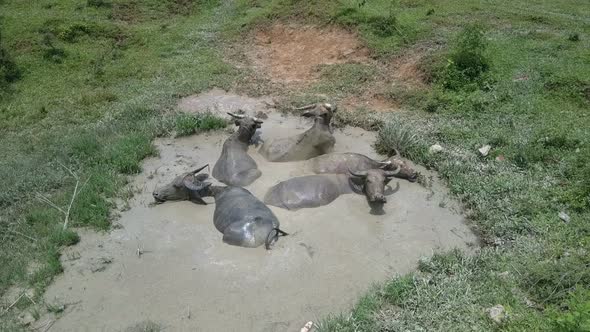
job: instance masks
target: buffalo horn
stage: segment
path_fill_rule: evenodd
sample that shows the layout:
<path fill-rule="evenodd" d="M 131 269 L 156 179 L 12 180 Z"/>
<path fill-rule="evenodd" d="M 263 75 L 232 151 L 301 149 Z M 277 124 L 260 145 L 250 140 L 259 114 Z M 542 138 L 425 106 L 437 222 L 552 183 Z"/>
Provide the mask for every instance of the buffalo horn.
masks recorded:
<path fill-rule="evenodd" d="M 227 114 L 235 118 L 242 119 L 246 116 L 242 114 L 235 114 L 231 112 L 227 112 Z"/>
<path fill-rule="evenodd" d="M 295 108 L 296 111 L 307 110 L 311 109 L 317 106 L 315 105 L 317 104 L 312 104 L 304 106 L 297 108 Z"/>
<path fill-rule="evenodd" d="M 396 175 L 400 172 L 401 168 L 401 167 L 398 166 L 395 170 L 391 171 L 384 171 L 384 176 L 387 177 L 392 177 Z"/>

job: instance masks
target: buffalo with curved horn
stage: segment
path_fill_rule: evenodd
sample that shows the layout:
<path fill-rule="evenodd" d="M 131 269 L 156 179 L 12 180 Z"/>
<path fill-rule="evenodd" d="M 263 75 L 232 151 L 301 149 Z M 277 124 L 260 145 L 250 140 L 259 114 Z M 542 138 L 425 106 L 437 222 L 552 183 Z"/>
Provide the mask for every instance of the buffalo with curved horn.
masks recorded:
<path fill-rule="evenodd" d="M 296 110 L 305 111 L 301 116 L 314 118 L 314 123 L 312 127 L 299 135 L 271 140 L 264 143 L 259 151 L 267 160 L 274 162 L 282 162 L 304 160 L 320 155 L 331 152 L 335 144 L 335 140 L 330 125 L 331 120 L 337 108 L 333 105 L 327 103 L 323 104 L 315 104 L 309 105 L 295 109 Z"/>
<path fill-rule="evenodd" d="M 297 177 L 281 182 L 270 188 L 263 201 L 267 204 L 290 210 L 296 210 L 302 208 L 308 208 L 317 207 L 329 204 L 342 194 L 347 194 L 351 193 L 364 194 L 371 205 L 378 205 L 382 206 L 386 201 L 385 192 L 385 186 L 390 182 L 391 178 L 398 174 L 401 169 L 397 168 L 393 170 L 373 169 L 355 172 L 351 171 L 347 174 L 326 174 L 312 175 Z"/>
<path fill-rule="evenodd" d="M 406 179 L 411 182 L 416 182 L 419 173 L 409 165 L 407 161 L 401 158 L 399 152 L 395 149 L 395 154 L 391 157 L 383 161 L 378 161 L 361 154 L 355 153 L 332 153 L 319 156 L 306 161 L 306 168 L 314 173 L 319 174 L 329 173 L 334 174 L 347 174 L 348 170 L 359 171 L 363 171 L 380 168 L 386 170 L 391 170 L 399 167 L 400 171 L 394 176 L 397 178 Z"/>
<path fill-rule="evenodd" d="M 251 140 L 258 128 L 260 128 L 263 121 L 241 114 L 236 114 L 229 112 L 227 113 L 234 118 L 236 127 L 238 125 L 238 130 L 227 139 L 223 145 L 221 154 L 218 160 L 214 165 L 212 174 L 214 178 L 228 185 L 241 186 L 246 186 L 250 184 L 260 177 L 261 173 L 255 161 L 247 153 Z"/>
<path fill-rule="evenodd" d="M 279 228 L 280 224 L 277 218 L 270 209 L 247 190 L 241 187 L 229 186 L 216 186 L 206 180 L 209 174 L 196 174 L 209 165 L 207 165 L 197 170 L 178 176 L 169 184 L 155 190 L 153 196 L 157 203 L 175 200 L 189 200 L 198 204 L 207 204 L 202 198 L 210 196 L 214 197 L 216 205 L 213 218 L 216 229 L 223 234 L 223 242 L 232 245 L 252 248 L 265 244 L 266 249 L 271 249 L 280 236 L 289 235 Z"/>

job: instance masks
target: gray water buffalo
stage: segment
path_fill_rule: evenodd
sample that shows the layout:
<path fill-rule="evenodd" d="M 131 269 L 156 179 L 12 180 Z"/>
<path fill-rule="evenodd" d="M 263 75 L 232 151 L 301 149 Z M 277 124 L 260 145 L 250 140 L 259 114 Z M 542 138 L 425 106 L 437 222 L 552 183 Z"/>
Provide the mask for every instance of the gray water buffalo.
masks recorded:
<path fill-rule="evenodd" d="M 257 129 L 261 127 L 262 122 L 261 120 L 240 114 L 227 113 L 235 119 L 235 125 L 239 127 L 237 131 L 233 134 L 224 142 L 221 154 L 214 166 L 212 174 L 214 178 L 228 185 L 241 186 L 246 186 L 250 184 L 260 177 L 261 173 L 255 161 L 247 153 L 251 140 Z"/>
<path fill-rule="evenodd" d="M 317 207 L 329 204 L 342 194 L 355 193 L 365 195 L 372 208 L 377 207 L 382 207 L 386 201 L 385 194 L 385 187 L 390 181 L 400 170 L 398 168 L 394 170 L 372 169 L 364 171 L 350 171 L 350 175 L 344 174 L 322 174 L 297 177 L 281 182 L 270 188 L 263 201 L 267 204 L 290 210 L 295 210 L 303 208 L 310 208 Z"/>
<path fill-rule="evenodd" d="M 264 143 L 259 151 L 267 160 L 274 162 L 283 162 L 305 160 L 320 155 L 331 152 L 334 146 L 335 141 L 330 124 L 333 115 L 336 110 L 335 105 L 327 104 L 315 104 L 302 107 L 295 110 L 306 110 L 301 116 L 314 118 L 314 123 L 312 127 L 299 135 L 266 141 Z"/>
<path fill-rule="evenodd" d="M 244 188 L 232 186 L 215 186 L 210 182 L 206 182 L 208 174 L 196 174 L 207 166 L 194 171 L 186 173 L 176 178 L 170 183 L 154 191 L 153 196 L 157 203 L 176 200 L 189 200 L 198 204 L 207 204 L 202 198 L 210 196 L 215 198 L 214 224 L 217 230 L 223 234 L 223 242 L 231 245 L 254 248 L 264 244 L 267 249 L 271 249 L 280 236 L 289 235 L 279 228 L 279 221 L 269 208 Z"/>
<path fill-rule="evenodd" d="M 356 172 L 380 168 L 386 170 L 391 170 L 399 167 L 399 172 L 393 176 L 397 178 L 406 179 L 411 182 L 416 182 L 419 173 L 411 167 L 408 162 L 402 159 L 396 149 L 396 154 L 390 158 L 383 161 L 378 161 L 361 154 L 355 153 L 332 153 L 318 156 L 306 161 L 306 168 L 317 174 L 329 173 L 336 174 L 347 174 L 349 170 Z"/>

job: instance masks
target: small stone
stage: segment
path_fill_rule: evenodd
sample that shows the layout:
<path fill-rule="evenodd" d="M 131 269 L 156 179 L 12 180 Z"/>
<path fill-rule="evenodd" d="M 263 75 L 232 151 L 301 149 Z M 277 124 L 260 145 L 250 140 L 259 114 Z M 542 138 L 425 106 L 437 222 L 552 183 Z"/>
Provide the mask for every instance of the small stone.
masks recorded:
<path fill-rule="evenodd" d="M 497 161 L 501 162 L 505 160 L 505 159 L 504 155 L 499 155 L 494 159 Z"/>
<path fill-rule="evenodd" d="M 563 222 L 568 223 L 569 223 L 570 219 L 569 215 L 563 211 L 561 211 L 558 215 L 558 216 Z"/>
<path fill-rule="evenodd" d="M 497 305 L 495 306 L 487 309 L 488 314 L 491 320 L 498 324 L 501 324 L 507 317 L 504 307 L 501 305 Z"/>
<path fill-rule="evenodd" d="M 491 147 L 490 145 L 486 145 L 482 147 L 478 149 L 478 150 L 483 157 L 487 156 L 489 153 L 491 149 Z"/>
<path fill-rule="evenodd" d="M 506 271 L 499 273 L 498 276 L 504 279 L 508 279 L 510 277 L 510 273 L 509 271 Z"/>
<path fill-rule="evenodd" d="M 300 332 L 308 332 L 312 330 L 310 329 L 312 329 L 314 325 L 312 321 L 310 321 L 306 323 L 300 330 Z"/>
<path fill-rule="evenodd" d="M 429 151 L 429 153 L 434 154 L 442 152 L 444 149 L 441 145 L 437 144 L 433 144 L 435 145 L 430 146 Z"/>

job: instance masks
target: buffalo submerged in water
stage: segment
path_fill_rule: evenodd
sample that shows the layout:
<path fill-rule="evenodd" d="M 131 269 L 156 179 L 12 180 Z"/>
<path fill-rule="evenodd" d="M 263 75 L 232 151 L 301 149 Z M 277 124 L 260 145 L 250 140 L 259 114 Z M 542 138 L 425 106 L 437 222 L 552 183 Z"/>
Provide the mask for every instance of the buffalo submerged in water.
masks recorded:
<path fill-rule="evenodd" d="M 210 182 L 206 182 L 208 174 L 199 174 L 207 165 L 196 170 L 177 177 L 170 183 L 154 191 L 153 196 L 157 203 L 176 200 L 189 200 L 198 204 L 207 204 L 202 198 L 210 196 L 215 198 L 214 224 L 217 230 L 223 234 L 223 242 L 232 245 L 254 248 L 263 244 L 270 250 L 279 237 L 287 234 L 279 228 L 280 224 L 273 212 L 262 202 L 244 188 L 232 186 L 215 186 Z"/>
<path fill-rule="evenodd" d="M 256 163 L 247 153 L 249 146 L 254 135 L 264 121 L 241 114 L 236 114 L 227 112 L 234 120 L 238 130 L 225 140 L 223 145 L 221 154 L 218 160 L 214 165 L 212 174 L 214 178 L 225 184 L 235 186 L 246 186 L 252 183 L 262 175 Z"/>
<path fill-rule="evenodd" d="M 330 203 L 343 194 L 355 193 L 365 195 L 373 212 L 381 214 L 383 205 L 386 201 L 385 194 L 385 187 L 400 170 L 399 167 L 394 170 L 372 169 L 364 171 L 349 171 L 349 174 L 322 174 L 297 177 L 281 182 L 270 188 L 265 196 L 264 200 L 266 204 L 290 210 L 295 210 L 303 208 L 311 208 L 326 205 Z"/>
<path fill-rule="evenodd" d="M 316 156 L 331 152 L 335 144 L 335 141 L 330 124 L 333 115 L 336 111 L 336 105 L 327 104 L 314 104 L 295 109 L 306 111 L 300 115 L 306 117 L 310 117 L 314 119 L 314 123 L 312 127 L 306 131 L 296 136 L 281 138 L 265 141 L 259 151 L 268 161 L 275 162 L 282 162 L 306 160 Z"/>
<path fill-rule="evenodd" d="M 386 170 L 392 170 L 399 167 L 399 171 L 393 176 L 397 178 L 406 179 L 411 182 L 415 182 L 418 177 L 418 172 L 413 169 L 406 160 L 402 159 L 399 152 L 395 149 L 395 154 L 391 157 L 383 161 L 378 161 L 358 153 L 331 153 L 315 157 L 305 162 L 306 168 L 310 171 L 317 174 L 347 174 L 351 171 L 356 172 L 362 172 L 367 170 L 380 168 Z"/>

